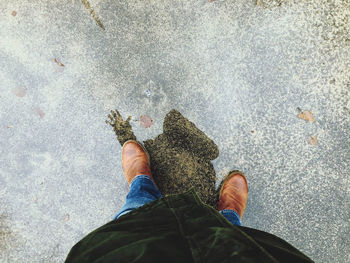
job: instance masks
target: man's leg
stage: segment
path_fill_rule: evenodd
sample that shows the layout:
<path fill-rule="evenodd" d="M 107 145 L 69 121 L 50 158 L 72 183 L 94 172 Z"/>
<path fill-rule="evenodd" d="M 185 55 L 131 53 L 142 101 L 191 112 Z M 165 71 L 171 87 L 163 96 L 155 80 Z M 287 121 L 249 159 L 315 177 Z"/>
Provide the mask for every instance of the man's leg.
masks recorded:
<path fill-rule="evenodd" d="M 115 219 L 149 202 L 156 200 L 162 196 L 156 186 L 153 178 L 151 173 L 149 156 L 145 148 L 138 142 L 133 140 L 129 140 L 123 144 L 122 151 L 122 165 L 125 177 L 127 181 L 130 186 L 130 190 L 126 198 L 126 201 L 124 205 L 114 218 Z"/>
<path fill-rule="evenodd" d="M 237 171 L 233 171 L 225 178 L 222 186 L 220 192 L 218 207 L 218 211 L 230 222 L 234 225 L 242 226 L 240 218 L 241 219 L 243 215 L 246 206 L 248 194 L 248 188 L 247 181 L 243 173 Z"/>
<path fill-rule="evenodd" d="M 162 196 L 158 189 L 151 178 L 146 175 L 137 175 L 133 180 L 130 187 L 130 190 L 126 198 L 126 202 L 114 218 L 115 219 L 129 212 L 150 202 L 158 199 L 162 197 Z"/>

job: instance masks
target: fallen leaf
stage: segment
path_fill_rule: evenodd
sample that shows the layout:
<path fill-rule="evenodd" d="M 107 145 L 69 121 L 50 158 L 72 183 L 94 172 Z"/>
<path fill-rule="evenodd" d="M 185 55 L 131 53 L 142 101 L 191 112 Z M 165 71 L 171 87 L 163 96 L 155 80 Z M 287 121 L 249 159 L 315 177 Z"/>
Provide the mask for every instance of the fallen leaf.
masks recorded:
<path fill-rule="evenodd" d="M 64 64 L 60 62 L 56 59 L 56 58 L 52 60 L 53 62 L 53 67 L 55 72 L 63 72 L 64 70 L 65 65 Z"/>
<path fill-rule="evenodd" d="M 312 112 L 307 110 L 307 111 L 302 112 L 298 114 L 298 118 L 308 121 L 313 123 L 315 120 L 315 119 Z"/>
<path fill-rule="evenodd" d="M 60 66 L 64 67 L 64 64 L 60 62 L 59 62 L 55 57 L 54 62 Z"/>
<path fill-rule="evenodd" d="M 14 16 L 18 15 L 17 14 L 17 12 L 16 11 L 12 11 L 11 15 Z"/>
<path fill-rule="evenodd" d="M 152 117 L 150 117 L 147 115 L 141 115 L 140 118 L 140 123 L 142 127 L 147 128 L 151 126 L 153 122 L 151 118 Z"/>
<path fill-rule="evenodd" d="M 310 136 L 309 140 L 308 141 L 309 144 L 313 145 L 317 145 L 318 141 L 318 140 L 317 136 Z"/>
<path fill-rule="evenodd" d="M 26 89 L 21 87 L 17 87 L 12 90 L 13 94 L 19 97 L 24 97 L 26 94 Z"/>
<path fill-rule="evenodd" d="M 44 118 L 45 114 L 40 108 L 36 107 L 35 109 L 34 107 L 34 113 L 35 113 L 41 117 L 42 118 Z"/>
<path fill-rule="evenodd" d="M 70 215 L 68 214 L 66 214 L 64 218 L 64 222 L 66 222 L 70 219 Z"/>

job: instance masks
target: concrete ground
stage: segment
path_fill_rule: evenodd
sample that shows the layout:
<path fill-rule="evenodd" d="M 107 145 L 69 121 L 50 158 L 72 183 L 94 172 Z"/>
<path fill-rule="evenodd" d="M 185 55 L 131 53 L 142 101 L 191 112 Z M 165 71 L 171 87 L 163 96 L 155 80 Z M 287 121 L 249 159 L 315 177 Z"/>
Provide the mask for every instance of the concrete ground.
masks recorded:
<path fill-rule="evenodd" d="M 350 73 L 350 4 L 348 0 L 312 1 L 271 0 L 199 1 L 158 0 L 146 1 L 116 1 L 108 0 L 58 1 L 0 0 L 0 262 L 62 262 L 72 246 L 86 234 L 109 221 L 123 204 L 127 189 L 121 168 L 121 149 L 112 130 L 105 122 L 109 110 L 117 108 L 125 118 L 131 114 L 133 128 L 139 140 L 152 138 L 161 133 L 164 116 L 174 107 L 218 144 L 220 155 L 213 162 L 219 182 L 230 169 L 239 169 L 247 173 L 250 193 L 243 225 L 279 235 L 317 262 L 350 262 Z M 139 119 L 142 114 L 153 118 L 153 125 L 148 128 L 141 127 Z"/>

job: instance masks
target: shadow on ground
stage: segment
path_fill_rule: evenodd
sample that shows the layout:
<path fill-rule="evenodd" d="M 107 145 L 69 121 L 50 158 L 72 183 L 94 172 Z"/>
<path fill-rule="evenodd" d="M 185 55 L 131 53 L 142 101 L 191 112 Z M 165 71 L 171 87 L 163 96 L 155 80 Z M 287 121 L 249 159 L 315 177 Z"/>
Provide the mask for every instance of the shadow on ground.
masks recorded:
<path fill-rule="evenodd" d="M 217 158 L 220 153 L 216 144 L 190 121 L 179 112 L 173 109 L 165 117 L 163 125 L 163 133 L 159 135 L 154 139 L 149 139 L 143 142 L 150 156 L 152 174 L 156 182 L 159 189 L 163 195 L 181 193 L 193 187 L 196 191 L 203 202 L 216 208 L 218 200 L 218 191 L 215 189 L 216 177 L 215 171 L 211 161 Z M 137 140 L 130 125 L 131 115 L 124 121 L 118 110 L 112 111 L 108 116 L 110 120 L 106 122 L 112 126 L 115 132 L 121 146 L 129 139 Z"/>

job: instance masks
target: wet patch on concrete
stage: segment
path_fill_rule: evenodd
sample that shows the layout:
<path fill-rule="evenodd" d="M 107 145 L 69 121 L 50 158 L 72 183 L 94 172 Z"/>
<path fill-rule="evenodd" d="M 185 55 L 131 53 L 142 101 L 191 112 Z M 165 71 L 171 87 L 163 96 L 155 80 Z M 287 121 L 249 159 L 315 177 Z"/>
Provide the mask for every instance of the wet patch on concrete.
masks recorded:
<path fill-rule="evenodd" d="M 24 97 L 26 95 L 27 91 L 25 88 L 21 87 L 17 87 L 12 90 L 13 94 L 17 96 L 18 97 Z"/>
<path fill-rule="evenodd" d="M 106 120 L 106 123 L 111 125 L 112 126 L 115 133 L 120 144 L 122 145 L 128 140 L 136 140 L 136 137 L 133 132 L 130 124 L 131 116 L 127 116 L 129 117 L 124 121 L 121 115 L 118 110 L 113 111 L 112 109 L 108 117 L 111 120 Z"/>
<path fill-rule="evenodd" d="M 258 6 L 265 7 L 263 8 L 279 7 L 281 6 L 283 1 L 281 0 L 255 0 L 255 4 Z"/>
<path fill-rule="evenodd" d="M 10 261 L 10 254 L 11 248 L 15 245 L 16 237 L 14 233 L 11 229 L 9 225 L 10 225 L 10 219 L 9 219 L 7 214 L 5 213 L 1 213 L 0 216 L 0 261 L 3 262 L 8 262 L 9 259 Z"/>
<path fill-rule="evenodd" d="M 216 176 L 214 168 L 211 161 L 217 158 L 219 154 L 217 145 L 204 133 L 196 127 L 196 125 L 187 119 L 177 110 L 173 109 L 165 117 L 163 125 L 163 133 L 159 135 L 154 139 L 149 139 L 143 142 L 150 156 L 152 174 L 158 187 L 163 195 L 170 194 L 181 193 L 193 187 L 194 187 L 203 202 L 216 208 L 218 199 L 218 192 L 215 188 Z M 136 140 L 136 137 L 129 122 L 132 116 L 129 116 L 125 122 L 117 109 L 108 115 L 110 121 L 105 121 L 112 126 L 121 145 L 126 141 L 130 139 Z"/>

